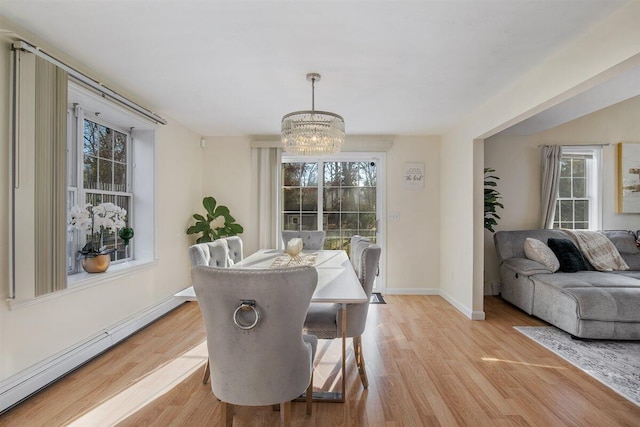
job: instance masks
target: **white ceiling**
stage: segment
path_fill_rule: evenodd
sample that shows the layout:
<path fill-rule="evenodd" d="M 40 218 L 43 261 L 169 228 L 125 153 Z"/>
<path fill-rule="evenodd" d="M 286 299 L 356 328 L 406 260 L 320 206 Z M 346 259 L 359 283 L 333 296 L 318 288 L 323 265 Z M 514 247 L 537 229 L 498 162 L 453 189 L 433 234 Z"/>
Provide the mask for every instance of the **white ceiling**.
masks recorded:
<path fill-rule="evenodd" d="M 525 72 L 588 31 L 593 26 L 628 1 L 555 0 L 343 1 L 302 0 L 294 1 L 99 0 L 87 1 L 57 0 L 0 0 L 0 15 L 31 32 L 144 101 L 145 106 L 163 116 L 176 120 L 203 136 L 226 135 L 279 135 L 281 116 L 292 111 L 311 109 L 311 87 L 304 77 L 309 71 L 323 74 L 316 86 L 315 109 L 332 111 L 345 117 L 347 134 L 440 134 Z"/>

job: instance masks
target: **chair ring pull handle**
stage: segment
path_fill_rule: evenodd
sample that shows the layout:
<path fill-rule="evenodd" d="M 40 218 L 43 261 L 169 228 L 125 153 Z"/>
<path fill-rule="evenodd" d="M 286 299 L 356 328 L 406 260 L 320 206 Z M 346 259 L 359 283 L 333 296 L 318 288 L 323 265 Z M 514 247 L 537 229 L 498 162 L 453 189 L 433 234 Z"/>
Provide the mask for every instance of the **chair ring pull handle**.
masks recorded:
<path fill-rule="evenodd" d="M 244 330 L 248 330 L 254 328 L 257 324 L 260 318 L 259 313 L 255 307 L 255 300 L 242 300 L 241 304 L 235 309 L 233 316 L 233 320 L 235 325 L 239 328 Z M 254 322 L 248 325 L 243 324 L 239 322 L 237 317 L 240 310 L 244 311 L 249 310 L 253 310 L 255 317 Z"/>

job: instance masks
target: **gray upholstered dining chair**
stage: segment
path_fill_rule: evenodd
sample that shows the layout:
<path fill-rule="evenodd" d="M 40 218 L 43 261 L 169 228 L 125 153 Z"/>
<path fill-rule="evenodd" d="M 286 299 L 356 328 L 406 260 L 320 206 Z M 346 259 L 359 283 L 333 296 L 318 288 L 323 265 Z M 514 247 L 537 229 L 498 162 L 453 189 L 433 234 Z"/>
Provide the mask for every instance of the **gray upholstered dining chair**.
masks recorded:
<path fill-rule="evenodd" d="M 295 238 L 301 238 L 303 242 L 303 250 L 319 250 L 323 249 L 326 233 L 325 235 L 325 231 L 296 231 L 286 230 L 282 232 L 282 238 L 285 250 L 290 239 Z"/>
<path fill-rule="evenodd" d="M 230 237 L 218 239 L 214 241 L 192 245 L 189 249 L 189 253 L 192 267 L 198 265 L 203 265 L 213 267 L 229 267 L 243 260 L 243 242 L 239 236 Z M 210 373 L 209 365 L 207 361 L 203 375 L 203 383 L 205 384 L 209 381 Z"/>
<path fill-rule="evenodd" d="M 221 239 L 210 242 L 196 244 L 189 247 L 189 253 L 191 264 L 191 266 L 202 265 L 213 267 L 229 267 L 229 248 L 227 242 Z"/>
<path fill-rule="evenodd" d="M 361 336 L 365 329 L 370 300 L 381 253 L 381 247 L 360 236 L 354 236 L 351 241 L 351 261 L 357 276 L 367 296 L 367 302 L 360 304 L 347 304 L 346 338 L 353 337 L 353 345 L 356 363 L 359 371 L 360 378 L 364 388 L 368 388 L 368 381 L 362 349 L 362 343 Z M 339 304 L 331 304 L 311 303 L 305 322 L 304 329 L 306 333 L 315 335 L 320 339 L 333 339 L 342 337 L 342 311 Z"/>
<path fill-rule="evenodd" d="M 229 236 L 231 237 L 221 238 L 214 241 L 192 245 L 189 249 L 190 257 L 192 266 L 199 265 L 207 265 L 215 267 L 229 267 L 243 260 L 243 244 L 242 239 L 238 236 Z"/>
<path fill-rule="evenodd" d="M 237 263 L 243 260 L 244 256 L 243 255 L 243 243 L 241 237 L 237 236 L 232 236 L 224 238 L 219 240 L 225 240 L 227 243 L 228 251 L 228 255 L 230 262 L 229 264 L 232 265 Z"/>
<path fill-rule="evenodd" d="M 191 269 L 192 279 L 205 325 L 211 373 L 211 387 L 215 396 L 221 401 L 223 425 L 231 426 L 233 418 L 233 405 L 258 406 L 280 404 L 281 425 L 290 424 L 291 401 L 306 392 L 307 414 L 311 414 L 313 359 L 317 342 L 316 336 L 302 335 L 303 324 L 318 277 L 316 269 L 308 266 L 280 269 L 236 269 L 196 266 Z"/>

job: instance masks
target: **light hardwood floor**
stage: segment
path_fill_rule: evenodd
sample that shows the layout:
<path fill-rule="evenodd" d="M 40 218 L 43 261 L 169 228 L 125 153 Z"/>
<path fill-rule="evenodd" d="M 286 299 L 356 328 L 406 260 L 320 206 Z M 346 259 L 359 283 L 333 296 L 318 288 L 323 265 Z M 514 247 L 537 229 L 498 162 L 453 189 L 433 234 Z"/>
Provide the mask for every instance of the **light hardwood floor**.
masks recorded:
<path fill-rule="evenodd" d="M 292 408 L 293 426 L 300 426 L 640 426 L 640 408 L 513 329 L 517 325 L 543 325 L 541 321 L 532 318 L 496 297 L 486 297 L 486 321 L 470 321 L 438 296 L 386 296 L 387 305 L 371 305 L 363 345 L 370 386 L 366 391 L 362 389 L 353 360 L 352 347 L 348 350 L 347 377 L 348 400 L 345 404 L 313 403 L 313 415 L 305 416 L 305 403 L 293 403 Z M 209 385 L 202 385 L 202 366 L 206 357 L 205 334 L 197 303 L 186 303 L 158 321 L 1 416 L 1 426 L 216 426 L 221 406 L 212 393 Z M 237 408 L 233 426 L 278 426 L 278 414 L 269 407 Z M 315 386 L 325 386 L 336 379 L 333 373 L 334 344 L 321 342 Z"/>

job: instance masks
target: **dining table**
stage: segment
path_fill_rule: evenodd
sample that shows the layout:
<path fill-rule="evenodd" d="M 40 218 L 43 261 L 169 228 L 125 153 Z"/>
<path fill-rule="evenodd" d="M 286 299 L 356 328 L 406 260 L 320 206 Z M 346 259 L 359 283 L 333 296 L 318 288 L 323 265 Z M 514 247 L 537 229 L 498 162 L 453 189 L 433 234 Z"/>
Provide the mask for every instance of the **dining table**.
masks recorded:
<path fill-rule="evenodd" d="M 344 250 L 326 250 L 302 251 L 297 257 L 292 257 L 282 250 L 274 249 L 261 249 L 227 268 L 259 269 L 295 267 L 301 265 L 310 265 L 315 267 L 318 273 L 318 282 L 310 303 L 318 303 L 339 304 L 341 311 L 341 337 L 342 343 L 341 362 L 341 391 L 336 392 L 328 391 L 314 391 L 313 400 L 327 402 L 344 402 L 346 395 L 346 377 L 345 373 L 346 355 L 346 312 L 349 304 L 367 303 L 367 298 L 348 256 Z M 177 293 L 174 297 L 187 301 L 198 301 L 193 285 Z M 205 374 L 205 380 L 208 374 L 208 368 Z"/>

